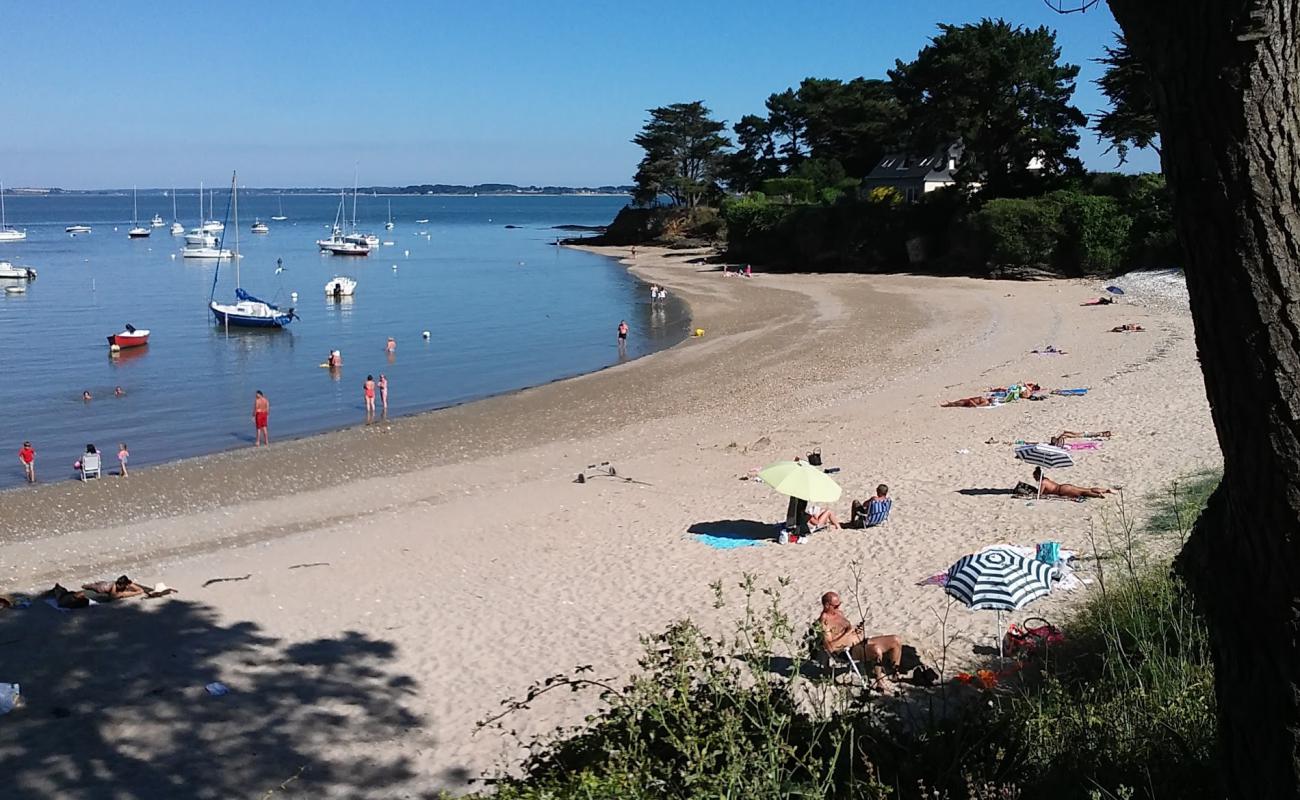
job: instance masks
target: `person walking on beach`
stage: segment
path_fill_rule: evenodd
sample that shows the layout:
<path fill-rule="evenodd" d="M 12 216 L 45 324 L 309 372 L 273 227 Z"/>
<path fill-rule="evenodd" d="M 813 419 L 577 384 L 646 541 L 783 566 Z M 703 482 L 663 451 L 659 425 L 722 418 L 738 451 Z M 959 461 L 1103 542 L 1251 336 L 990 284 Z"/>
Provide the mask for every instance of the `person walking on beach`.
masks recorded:
<path fill-rule="evenodd" d="M 385 374 L 381 373 L 379 377 L 378 384 L 382 409 L 382 413 L 386 419 L 388 408 L 388 382 Z"/>
<path fill-rule="evenodd" d="M 126 443 L 122 442 L 119 446 L 118 458 L 119 462 L 119 477 L 128 477 L 127 463 L 129 456 L 129 452 Z"/>
<path fill-rule="evenodd" d="M 24 467 L 26 480 L 30 483 L 35 483 L 35 478 L 34 465 L 35 453 L 30 441 L 24 441 L 22 447 L 18 453 L 20 460 Z"/>
<path fill-rule="evenodd" d="M 264 443 L 269 446 L 269 433 L 268 429 L 269 413 L 269 402 L 261 390 L 256 390 L 253 411 L 253 417 L 255 424 L 255 446 L 259 446 Z"/>
<path fill-rule="evenodd" d="M 375 383 L 373 375 L 367 375 L 367 379 L 363 384 L 367 421 L 373 420 L 375 409 Z"/>
<path fill-rule="evenodd" d="M 619 351 L 622 352 L 626 350 L 627 337 L 630 329 L 625 320 L 621 320 L 617 328 L 618 346 Z"/>

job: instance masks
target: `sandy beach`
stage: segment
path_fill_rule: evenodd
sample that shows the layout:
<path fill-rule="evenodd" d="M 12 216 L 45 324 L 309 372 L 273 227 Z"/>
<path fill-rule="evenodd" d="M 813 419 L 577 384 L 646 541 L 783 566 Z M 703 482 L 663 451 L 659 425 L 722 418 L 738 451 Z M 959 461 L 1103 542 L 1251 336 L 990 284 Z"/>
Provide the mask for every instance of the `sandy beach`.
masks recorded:
<path fill-rule="evenodd" d="M 1119 499 L 1029 502 L 1002 494 L 1031 471 L 1010 457 L 1014 440 L 1043 440 L 1062 430 L 1112 430 L 1112 438 L 1055 478 L 1073 483 L 1119 485 L 1131 512 L 1180 475 L 1217 466 L 1219 457 L 1185 307 L 1134 288 L 1115 306 L 1081 307 L 1104 285 L 1093 281 L 1012 282 L 899 275 L 773 275 L 726 278 L 697 251 L 607 251 L 688 303 L 702 338 L 600 372 L 446 410 L 284 443 L 185 461 L 83 484 L 67 479 L 0 493 L 0 592 L 27 592 L 129 574 L 144 583 L 164 581 L 180 593 L 63 613 L 39 603 L 22 611 L 0 611 L 0 682 L 21 682 L 27 705 L 0 719 L 0 763 L 18 797 L 425 797 L 463 790 L 484 771 L 519 754 L 515 740 L 474 726 L 536 680 L 589 663 L 603 676 L 622 677 L 635 667 L 640 637 L 687 615 L 715 632 L 726 629 L 738 610 L 713 608 L 710 581 L 734 586 L 745 573 L 790 578 L 782 602 L 795 619 L 813 619 L 821 591 L 852 589 L 850 563 L 860 563 L 868 631 L 900 633 L 932 660 L 942 646 L 945 594 L 917 583 L 983 545 L 1057 540 L 1079 551 L 1117 515 Z M 881 529 L 822 532 L 802 545 L 715 549 L 695 541 L 688 528 L 740 533 L 784 518 L 785 499 L 748 476 L 753 468 L 820 448 L 845 490 L 838 514 L 885 482 L 895 500 L 892 520 Z M 1091 390 L 1086 395 L 986 408 L 940 408 L 941 402 L 1021 381 Z M 507 725 L 526 737 L 581 720 L 595 699 L 567 695 L 542 701 Z M 992 644 L 992 616 L 956 608 L 947 615 L 950 664 L 976 664 L 975 646 Z M 1055 618 L 1090 590 L 1086 587 L 1032 605 L 1033 615 Z M 575 483 L 579 471 L 609 461 L 621 475 Z M 1144 333 L 1109 333 L 1122 323 L 1141 323 Z M 214 681 L 231 689 L 222 697 L 204 691 Z M 1031 354 L 1050 343 L 1067 355 Z"/>

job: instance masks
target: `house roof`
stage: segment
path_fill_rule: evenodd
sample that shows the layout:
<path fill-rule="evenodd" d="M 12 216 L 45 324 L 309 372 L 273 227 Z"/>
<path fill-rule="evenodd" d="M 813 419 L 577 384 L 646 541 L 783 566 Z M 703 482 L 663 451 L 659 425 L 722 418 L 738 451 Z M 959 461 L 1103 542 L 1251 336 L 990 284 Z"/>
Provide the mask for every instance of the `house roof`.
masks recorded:
<path fill-rule="evenodd" d="M 905 153 L 893 153 L 885 155 L 866 177 L 867 181 L 886 183 L 902 180 L 932 180 L 950 182 L 954 180 L 948 167 L 948 154 L 946 150 L 940 150 L 929 156 L 919 157 Z"/>

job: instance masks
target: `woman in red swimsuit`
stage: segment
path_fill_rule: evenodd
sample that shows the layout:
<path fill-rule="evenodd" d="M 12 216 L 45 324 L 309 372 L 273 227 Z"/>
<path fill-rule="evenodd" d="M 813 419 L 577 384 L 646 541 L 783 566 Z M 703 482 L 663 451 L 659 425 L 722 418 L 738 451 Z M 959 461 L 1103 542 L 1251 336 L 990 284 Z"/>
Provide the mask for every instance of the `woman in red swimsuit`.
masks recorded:
<path fill-rule="evenodd" d="M 364 392 L 367 420 L 373 419 L 375 411 L 375 383 L 373 375 L 368 375 L 364 385 Z"/>

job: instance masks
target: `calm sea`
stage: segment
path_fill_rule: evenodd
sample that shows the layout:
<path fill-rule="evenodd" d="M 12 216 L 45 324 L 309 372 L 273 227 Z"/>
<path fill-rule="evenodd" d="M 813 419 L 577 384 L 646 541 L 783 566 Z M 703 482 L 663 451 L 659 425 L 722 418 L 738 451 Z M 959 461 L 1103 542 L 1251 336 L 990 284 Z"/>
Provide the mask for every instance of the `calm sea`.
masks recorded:
<path fill-rule="evenodd" d="M 620 197 L 359 197 L 357 227 L 393 242 L 362 258 L 320 255 L 315 244 L 335 218 L 338 196 L 284 195 L 285 222 L 270 222 L 282 199 L 240 193 L 240 276 L 244 289 L 273 303 L 295 306 L 301 319 L 280 332 L 216 327 L 208 310 L 216 263 L 180 258 L 182 239 L 159 227 L 145 240 L 128 240 L 133 198 L 124 195 L 5 197 L 8 224 L 28 230 L 27 241 L 0 245 L 0 258 L 39 271 L 26 294 L 0 294 L 0 447 L 12 451 L 0 473 L 0 487 L 23 480 L 15 454 L 25 438 L 33 441 L 42 480 L 61 479 L 88 441 L 111 455 L 126 441 L 136 466 L 252 444 L 252 393 L 261 388 L 272 402 L 271 435 L 282 440 L 364 421 L 363 382 L 368 374 L 389 376 L 391 416 L 430 410 L 588 372 L 673 345 L 687 334 L 688 320 L 680 302 L 652 308 L 646 287 L 609 259 L 553 246 L 557 238 L 572 235 L 553 226 L 606 224 L 627 199 Z M 110 357 L 106 338 L 127 324 L 152 331 L 149 346 Z M 154 191 L 139 197 L 139 219 L 172 218 L 172 199 Z M 339 273 L 357 279 L 356 297 L 337 302 L 326 298 L 323 284 Z M 197 191 L 178 192 L 179 221 L 192 228 L 198 216 Z M 216 299 L 233 303 L 235 269 L 224 260 L 216 284 Z M 319 367 L 331 349 L 341 349 L 345 364 L 339 376 Z M 625 357 L 618 352 L 615 327 L 625 318 L 632 329 Z M 256 217 L 270 224 L 270 234 L 253 236 L 247 229 Z M 63 228 L 78 223 L 92 225 L 93 233 L 71 236 Z M 228 193 L 217 192 L 217 219 L 225 218 Z M 395 229 L 384 232 L 390 198 Z M 396 354 L 384 353 L 389 335 L 397 340 Z M 233 245 L 233 228 L 227 224 L 226 247 Z"/>

